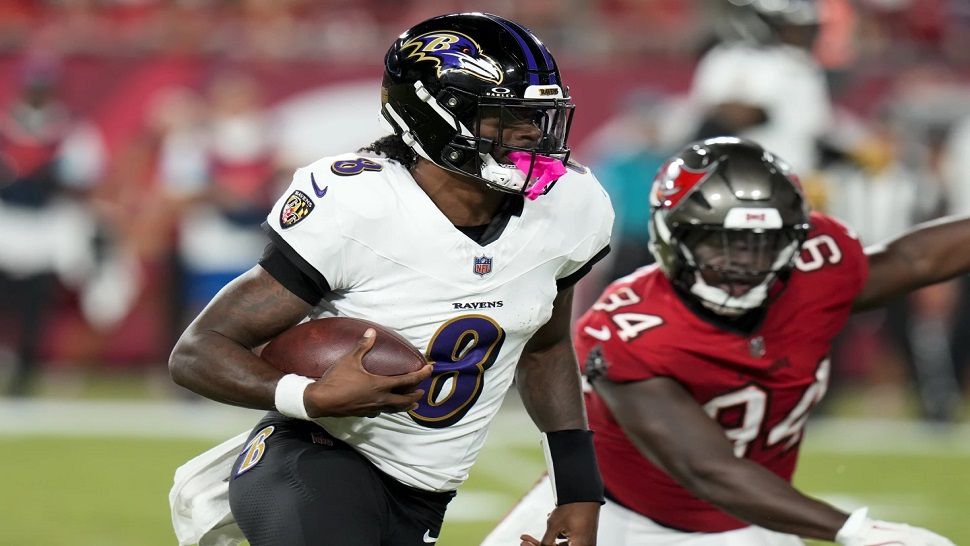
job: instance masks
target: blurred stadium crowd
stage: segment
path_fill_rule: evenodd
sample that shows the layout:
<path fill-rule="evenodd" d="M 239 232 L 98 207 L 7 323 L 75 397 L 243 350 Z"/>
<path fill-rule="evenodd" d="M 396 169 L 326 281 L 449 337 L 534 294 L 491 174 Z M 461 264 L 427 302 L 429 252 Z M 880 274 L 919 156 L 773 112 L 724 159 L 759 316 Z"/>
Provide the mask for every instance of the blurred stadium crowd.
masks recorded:
<path fill-rule="evenodd" d="M 617 216 L 612 256 L 584 286 L 580 303 L 588 303 L 607 281 L 648 262 L 646 216 L 648 183 L 664 157 L 698 135 L 737 133 L 756 138 L 794 164 L 814 205 L 847 221 L 867 244 L 893 237 L 915 223 L 947 214 L 970 214 L 970 3 L 963 0 L 819 0 L 816 19 L 771 18 L 794 0 L 498 0 L 483 2 L 464 0 L 6 0 L 0 6 L 0 383 L 10 396 L 34 394 L 44 369 L 162 370 L 171 345 L 185 324 L 227 281 L 256 262 L 264 243 L 259 225 L 293 169 L 326 154 L 358 148 L 384 133 L 378 122 L 380 61 L 389 42 L 412 23 L 448 11 L 492 10 L 536 29 L 560 59 L 578 108 L 570 141 L 579 160 L 591 164 L 613 198 Z M 882 311 L 859 316 L 849 326 L 835 360 L 836 386 L 858 381 L 913 385 L 922 417 L 939 421 L 955 420 L 964 409 L 970 339 L 970 278 L 925 290 Z"/>
<path fill-rule="evenodd" d="M 64 55 L 90 55 L 112 57 L 148 57 L 174 54 L 272 60 L 285 59 L 345 60 L 370 62 L 384 54 L 389 40 L 413 22 L 446 12 L 490 10 L 527 23 L 561 56 L 593 62 L 621 58 L 646 63 L 642 55 L 687 58 L 696 54 L 724 13 L 727 0 L 535 0 L 528 2 L 507 0 L 75 0 L 7 0 L 0 5 L 0 50 L 15 54 L 40 46 Z M 878 61 L 898 65 L 934 55 L 939 61 L 970 63 L 970 7 L 958 0 L 821 0 L 830 20 L 818 52 L 828 67 L 856 70 L 859 63 Z M 769 0 L 768 5 L 784 5 L 787 0 Z"/>

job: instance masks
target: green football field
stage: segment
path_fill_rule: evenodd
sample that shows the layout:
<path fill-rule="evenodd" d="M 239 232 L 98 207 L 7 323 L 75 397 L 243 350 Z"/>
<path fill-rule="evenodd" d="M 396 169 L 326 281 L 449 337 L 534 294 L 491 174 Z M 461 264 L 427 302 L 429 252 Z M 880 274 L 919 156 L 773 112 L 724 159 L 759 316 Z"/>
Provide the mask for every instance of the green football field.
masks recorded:
<path fill-rule="evenodd" d="M 219 442 L 216 434 L 199 434 L 198 427 L 210 422 L 203 418 L 184 426 L 193 432 L 180 436 L 179 423 L 193 411 L 164 416 L 163 421 L 175 422 L 155 430 L 139 416 L 121 427 L 91 426 L 91 422 L 111 414 L 111 407 L 104 407 L 90 416 L 76 410 L 68 414 L 44 409 L 36 427 L 22 425 L 34 418 L 29 411 L 11 427 L 18 410 L 5 407 L 0 422 L 0 468 L 4 468 L 0 499 L 0 545 L 72 546 L 175 545 L 168 514 L 167 497 L 173 469 L 189 457 Z M 933 432 L 902 422 L 855 422 L 815 423 L 809 430 L 797 480 L 803 489 L 848 509 L 866 503 L 877 517 L 930 527 L 952 538 L 958 544 L 970 544 L 970 435 L 965 427 Z M 515 410 L 502 412 L 470 479 L 450 508 L 439 545 L 475 545 L 542 470 L 541 458 L 528 419 Z M 212 427 L 236 429 L 218 420 Z M 249 422 L 248 415 L 231 423 Z"/>

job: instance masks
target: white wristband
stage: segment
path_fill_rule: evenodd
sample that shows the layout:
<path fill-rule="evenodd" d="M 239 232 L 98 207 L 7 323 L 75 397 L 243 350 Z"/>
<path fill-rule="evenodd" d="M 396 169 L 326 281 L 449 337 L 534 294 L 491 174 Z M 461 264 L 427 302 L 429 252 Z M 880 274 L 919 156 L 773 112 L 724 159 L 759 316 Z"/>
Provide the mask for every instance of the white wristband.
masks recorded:
<path fill-rule="evenodd" d="M 275 390 L 275 405 L 278 412 L 287 416 L 305 420 L 312 420 L 308 414 L 304 402 L 304 393 L 308 385 L 315 382 L 313 379 L 303 376 L 295 374 L 287 374 L 280 379 Z"/>

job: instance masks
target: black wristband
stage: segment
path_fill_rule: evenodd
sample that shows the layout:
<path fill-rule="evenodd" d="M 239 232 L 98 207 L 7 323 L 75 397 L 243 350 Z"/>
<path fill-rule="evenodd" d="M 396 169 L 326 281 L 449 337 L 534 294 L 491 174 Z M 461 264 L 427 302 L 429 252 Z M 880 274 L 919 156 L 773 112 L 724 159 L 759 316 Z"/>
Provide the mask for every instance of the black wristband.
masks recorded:
<path fill-rule="evenodd" d="M 548 472 L 553 486 L 557 505 L 579 502 L 595 502 L 604 503 L 604 487 L 599 472 L 592 440 L 592 430 L 573 429 L 543 433 L 543 444 Z"/>

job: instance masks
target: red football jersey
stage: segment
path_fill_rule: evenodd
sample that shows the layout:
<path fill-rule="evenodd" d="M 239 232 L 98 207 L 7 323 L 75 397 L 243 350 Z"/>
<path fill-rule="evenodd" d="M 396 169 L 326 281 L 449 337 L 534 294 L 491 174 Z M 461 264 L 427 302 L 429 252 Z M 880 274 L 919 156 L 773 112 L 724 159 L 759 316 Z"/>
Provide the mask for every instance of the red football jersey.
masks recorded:
<path fill-rule="evenodd" d="M 705 321 L 684 304 L 658 266 L 644 268 L 611 284 L 595 305 L 578 321 L 575 339 L 579 361 L 585 366 L 602 366 L 607 378 L 617 382 L 632 382 L 662 376 L 677 380 L 724 429 L 726 436 L 734 442 L 735 454 L 759 463 L 788 481 L 794 472 L 803 428 L 810 409 L 822 398 L 828 385 L 830 344 L 849 316 L 852 302 L 863 286 L 869 265 L 858 240 L 840 223 L 824 215 L 812 213 L 812 227 L 784 291 L 770 306 L 760 328 L 749 336 L 725 330 Z M 677 529 L 701 532 L 723 532 L 748 525 L 693 495 L 640 454 L 615 421 L 604 401 L 594 392 L 589 392 L 586 399 L 599 462 L 607 491 L 621 503 L 659 523 Z"/>

